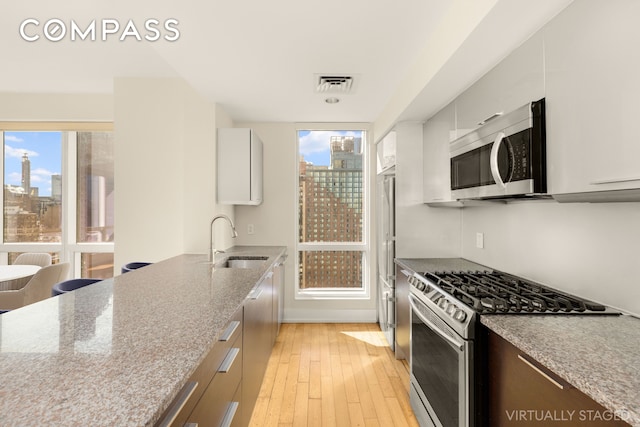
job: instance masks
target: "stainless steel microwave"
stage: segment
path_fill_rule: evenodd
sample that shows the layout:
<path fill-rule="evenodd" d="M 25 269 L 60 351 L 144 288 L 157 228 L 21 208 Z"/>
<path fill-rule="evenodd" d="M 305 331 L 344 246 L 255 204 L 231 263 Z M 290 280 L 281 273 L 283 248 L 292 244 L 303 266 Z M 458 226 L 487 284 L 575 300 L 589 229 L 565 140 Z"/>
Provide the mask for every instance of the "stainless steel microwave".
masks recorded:
<path fill-rule="evenodd" d="M 452 198 L 457 199 L 475 199 L 544 196 L 547 190 L 546 181 L 546 156 L 545 103 L 543 99 L 527 104 L 505 115 L 497 115 L 478 128 L 451 143 L 450 150 Z"/>

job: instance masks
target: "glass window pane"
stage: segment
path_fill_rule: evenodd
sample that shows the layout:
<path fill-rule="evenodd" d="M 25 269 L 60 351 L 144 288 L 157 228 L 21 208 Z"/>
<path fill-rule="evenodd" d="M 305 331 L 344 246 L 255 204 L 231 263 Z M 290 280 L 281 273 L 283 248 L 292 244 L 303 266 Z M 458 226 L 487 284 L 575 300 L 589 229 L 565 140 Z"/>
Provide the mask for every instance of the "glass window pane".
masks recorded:
<path fill-rule="evenodd" d="M 81 277 L 86 278 L 94 278 L 105 279 L 113 277 L 113 266 L 114 262 L 113 253 L 82 253 L 81 258 Z"/>
<path fill-rule="evenodd" d="M 330 288 L 335 289 L 340 288 L 359 289 L 363 289 L 362 269 L 363 252 L 357 251 L 299 251 L 299 286 L 301 290 L 308 289 L 313 289 Z"/>
<path fill-rule="evenodd" d="M 113 132 L 77 132 L 77 242 L 114 242 L 114 175 L 113 170 L 114 143 Z"/>
<path fill-rule="evenodd" d="M 62 132 L 42 132 L 8 131 L 4 133 L 5 164 L 4 181 L 4 243 L 23 242 L 61 242 L 62 206 L 62 181 L 61 170 Z"/>
<path fill-rule="evenodd" d="M 363 131 L 300 131 L 299 139 L 299 242 L 363 242 L 362 226 L 363 212 L 363 192 L 361 186 L 352 186 L 349 182 L 360 181 L 363 171 Z"/>
<path fill-rule="evenodd" d="M 8 255 L 8 264 L 10 265 L 14 264 L 14 263 L 16 259 L 22 252 L 9 252 Z M 56 264 L 60 262 L 60 254 L 57 252 L 48 252 L 51 256 L 51 260 L 52 264 Z M 33 251 L 36 252 L 38 251 Z"/>

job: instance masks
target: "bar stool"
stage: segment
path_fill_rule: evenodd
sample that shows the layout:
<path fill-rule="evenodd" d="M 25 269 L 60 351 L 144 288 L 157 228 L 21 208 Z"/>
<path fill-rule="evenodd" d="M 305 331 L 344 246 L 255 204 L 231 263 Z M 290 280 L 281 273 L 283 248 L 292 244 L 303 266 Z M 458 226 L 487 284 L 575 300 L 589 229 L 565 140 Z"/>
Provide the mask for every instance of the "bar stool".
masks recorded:
<path fill-rule="evenodd" d="M 121 269 L 121 273 L 123 274 L 152 264 L 153 263 L 145 262 L 132 262 L 124 265 Z"/>
<path fill-rule="evenodd" d="M 52 289 L 52 296 L 55 296 L 70 292 L 88 285 L 101 281 L 102 279 L 79 278 L 65 281 L 55 284 Z"/>

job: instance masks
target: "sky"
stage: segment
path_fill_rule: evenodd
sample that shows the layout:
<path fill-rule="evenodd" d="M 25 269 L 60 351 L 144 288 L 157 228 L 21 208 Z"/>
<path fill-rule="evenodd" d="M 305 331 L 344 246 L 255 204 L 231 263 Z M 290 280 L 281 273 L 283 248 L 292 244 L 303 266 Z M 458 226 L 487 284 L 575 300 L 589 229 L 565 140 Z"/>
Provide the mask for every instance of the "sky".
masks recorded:
<path fill-rule="evenodd" d="M 4 162 L 4 184 L 10 184 L 16 186 L 21 186 L 22 168 L 22 156 L 26 152 L 31 163 L 31 187 L 39 187 L 39 196 L 51 196 L 51 175 L 61 174 L 62 156 L 62 132 L 27 132 L 5 131 L 4 136 L 5 155 Z"/>
<path fill-rule="evenodd" d="M 305 161 L 313 163 L 316 166 L 329 166 L 330 162 L 330 152 L 329 145 L 330 137 L 335 135 L 342 136 L 351 136 L 362 137 L 362 131 L 321 131 L 305 130 L 298 132 L 299 146 L 299 153 L 304 156 Z"/>

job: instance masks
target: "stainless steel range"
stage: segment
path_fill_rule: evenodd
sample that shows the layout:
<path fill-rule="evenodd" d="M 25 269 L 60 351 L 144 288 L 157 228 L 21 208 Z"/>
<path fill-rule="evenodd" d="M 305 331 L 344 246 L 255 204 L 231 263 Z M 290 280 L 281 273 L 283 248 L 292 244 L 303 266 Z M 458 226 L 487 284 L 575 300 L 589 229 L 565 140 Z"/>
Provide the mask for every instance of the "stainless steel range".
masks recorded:
<path fill-rule="evenodd" d="M 474 272 L 427 272 L 410 276 L 411 334 L 411 404 L 421 426 L 477 427 L 482 425 L 483 398 L 484 346 L 483 334 L 479 333 L 479 315 L 488 314 L 620 314 L 602 305 L 499 271 L 478 271 Z"/>

